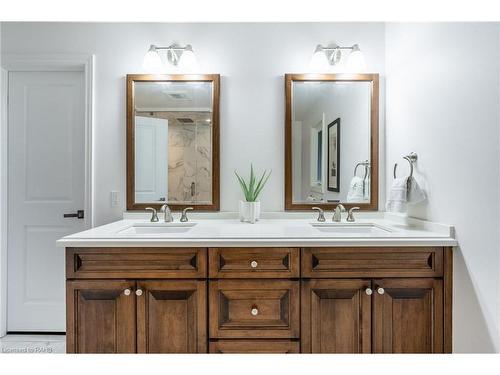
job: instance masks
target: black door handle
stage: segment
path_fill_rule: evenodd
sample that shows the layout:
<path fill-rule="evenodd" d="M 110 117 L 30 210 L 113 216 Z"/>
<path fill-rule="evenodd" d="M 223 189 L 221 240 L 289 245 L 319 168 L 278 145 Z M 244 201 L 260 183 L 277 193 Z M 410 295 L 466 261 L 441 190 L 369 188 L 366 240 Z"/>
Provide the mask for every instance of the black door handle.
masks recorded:
<path fill-rule="evenodd" d="M 63 217 L 66 218 L 71 218 L 75 217 L 79 219 L 83 219 L 84 217 L 84 210 L 77 210 L 77 212 L 75 213 L 67 214 L 63 214 Z"/>

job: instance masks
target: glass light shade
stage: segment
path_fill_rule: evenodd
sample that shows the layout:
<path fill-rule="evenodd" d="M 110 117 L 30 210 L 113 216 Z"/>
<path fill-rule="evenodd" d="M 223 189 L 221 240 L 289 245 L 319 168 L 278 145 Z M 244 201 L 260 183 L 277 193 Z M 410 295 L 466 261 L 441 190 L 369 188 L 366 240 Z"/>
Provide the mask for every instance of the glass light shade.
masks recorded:
<path fill-rule="evenodd" d="M 187 45 L 180 58 L 179 67 L 184 71 L 191 71 L 196 70 L 197 66 L 197 62 L 196 57 L 190 45 Z"/>
<path fill-rule="evenodd" d="M 151 46 L 147 53 L 145 55 L 143 61 L 143 67 L 146 71 L 153 72 L 157 72 L 162 70 L 163 63 L 159 54 L 154 46 Z"/>
<path fill-rule="evenodd" d="M 349 70 L 354 72 L 359 71 L 366 69 L 366 64 L 364 56 L 358 45 L 354 45 L 352 50 L 348 57 L 347 66 Z"/>
<path fill-rule="evenodd" d="M 319 71 L 324 70 L 328 68 L 328 62 L 327 57 L 321 45 L 318 45 L 315 50 L 310 62 L 310 66 L 311 70 L 315 71 Z"/>

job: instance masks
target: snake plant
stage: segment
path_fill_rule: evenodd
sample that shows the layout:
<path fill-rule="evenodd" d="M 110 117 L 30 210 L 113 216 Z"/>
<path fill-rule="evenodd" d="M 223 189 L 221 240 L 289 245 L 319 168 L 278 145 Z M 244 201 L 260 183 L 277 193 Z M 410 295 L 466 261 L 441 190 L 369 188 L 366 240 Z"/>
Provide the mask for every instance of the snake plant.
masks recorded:
<path fill-rule="evenodd" d="M 271 171 L 264 170 L 263 174 L 258 181 L 256 176 L 254 172 L 253 166 L 251 163 L 250 173 L 250 177 L 248 181 L 246 181 L 238 174 L 236 170 L 234 172 L 238 180 L 247 202 L 255 202 L 268 180 L 271 174 Z"/>

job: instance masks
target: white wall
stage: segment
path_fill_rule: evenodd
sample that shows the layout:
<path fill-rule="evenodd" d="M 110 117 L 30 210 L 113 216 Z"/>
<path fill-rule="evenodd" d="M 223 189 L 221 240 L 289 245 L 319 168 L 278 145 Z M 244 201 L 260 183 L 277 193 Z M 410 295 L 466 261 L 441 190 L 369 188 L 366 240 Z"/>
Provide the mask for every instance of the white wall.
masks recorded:
<path fill-rule="evenodd" d="M 143 55 L 150 44 L 167 45 L 174 41 L 192 44 L 200 64 L 200 72 L 221 73 L 221 211 L 236 211 L 241 194 L 233 173 L 234 168 L 245 174 L 251 161 L 258 169 L 273 168 L 272 176 L 262 195 L 263 209 L 267 211 L 283 210 L 284 196 L 284 74 L 307 72 L 312 52 L 318 43 L 326 44 L 335 41 L 343 46 L 358 43 L 365 53 L 369 71 L 384 73 L 384 23 L 251 24 L 151 24 L 13 23 L 4 23 L 2 37 L 3 53 L 94 53 L 96 77 L 95 120 L 95 224 L 100 225 L 120 218 L 124 206 L 111 209 L 110 204 L 110 190 L 120 190 L 124 201 L 125 179 L 125 74 L 140 73 Z"/>
<path fill-rule="evenodd" d="M 412 210 L 411 215 L 429 220 L 454 224 L 460 247 L 454 251 L 454 350 L 460 352 L 491 352 L 500 350 L 499 328 L 500 322 L 499 300 L 500 295 L 499 214 L 500 201 L 499 108 L 500 99 L 499 76 L 499 26 L 495 24 L 387 24 L 386 31 L 386 126 L 387 186 L 392 182 L 392 167 L 395 162 L 401 163 L 401 174 L 409 170 L 401 156 L 413 151 L 418 153 L 416 178 L 428 191 L 428 202 Z"/>

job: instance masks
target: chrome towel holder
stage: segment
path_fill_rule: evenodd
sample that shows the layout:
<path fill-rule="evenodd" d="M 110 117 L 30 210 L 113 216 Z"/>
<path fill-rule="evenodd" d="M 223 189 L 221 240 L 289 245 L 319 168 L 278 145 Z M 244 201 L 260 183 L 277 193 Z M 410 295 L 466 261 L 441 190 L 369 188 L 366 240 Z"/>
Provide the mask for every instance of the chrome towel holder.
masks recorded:
<path fill-rule="evenodd" d="M 354 176 L 356 176 L 357 168 L 360 166 L 364 166 L 365 168 L 365 174 L 363 180 L 364 180 L 367 178 L 370 166 L 370 162 L 367 160 L 365 160 L 365 161 L 357 163 L 355 166 L 354 171 Z"/>
<path fill-rule="evenodd" d="M 409 178 L 413 177 L 414 167 L 413 163 L 414 164 L 418 159 L 418 155 L 416 153 L 412 152 L 410 154 L 403 156 L 403 159 L 407 160 L 410 166 L 410 173 Z M 394 179 L 396 179 L 396 175 L 397 163 L 395 163 L 393 171 L 393 175 Z"/>

